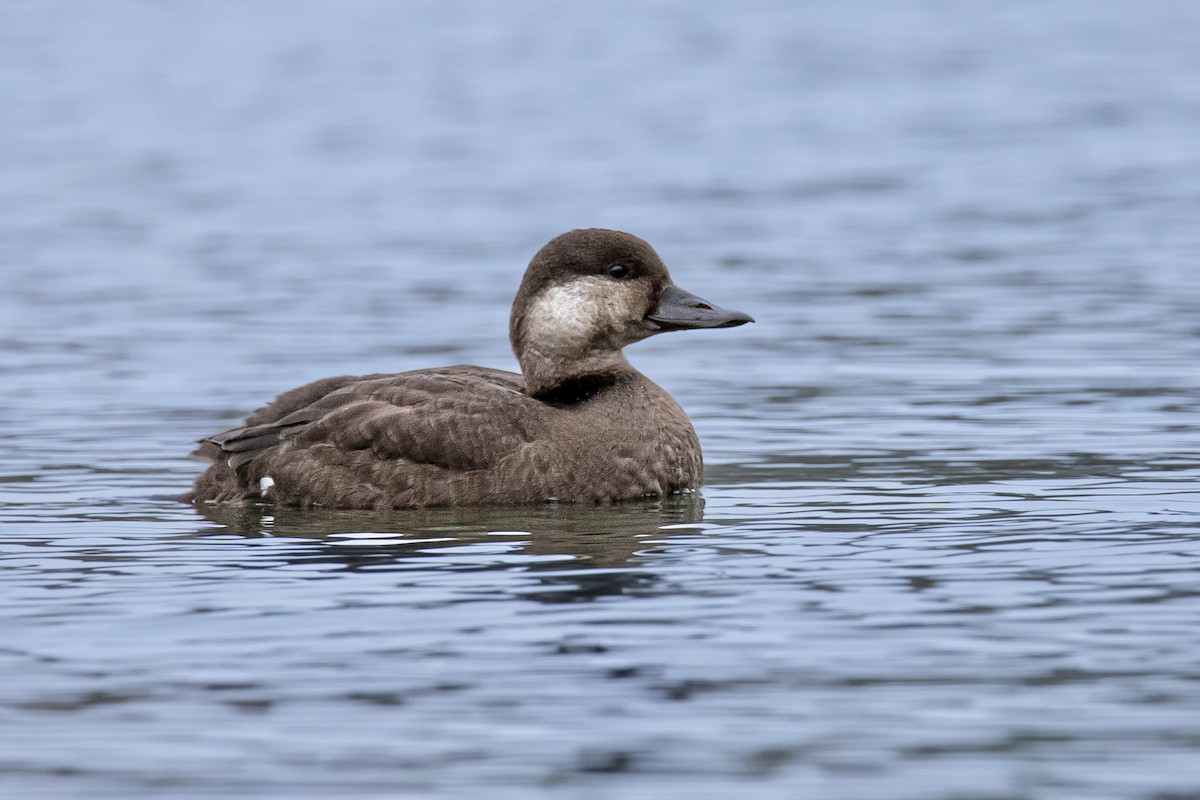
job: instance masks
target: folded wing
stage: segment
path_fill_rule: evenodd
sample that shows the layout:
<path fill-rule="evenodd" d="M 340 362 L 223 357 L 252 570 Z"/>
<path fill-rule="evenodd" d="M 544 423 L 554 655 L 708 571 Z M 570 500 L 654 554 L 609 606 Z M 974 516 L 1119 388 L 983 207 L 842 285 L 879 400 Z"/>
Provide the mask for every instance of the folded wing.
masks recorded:
<path fill-rule="evenodd" d="M 546 407 L 524 394 L 520 375 L 477 367 L 450 367 L 386 375 L 329 378 L 289 391 L 250 416 L 245 425 L 204 439 L 198 454 L 215 461 L 208 491 L 203 479 L 197 483 L 195 500 L 222 500 L 257 496 L 261 479 L 269 475 L 282 492 L 296 491 L 300 502 L 319 502 L 322 481 L 358 485 L 369 491 L 374 484 L 385 495 L 389 484 L 419 483 L 436 473 L 465 473 L 493 468 L 537 436 Z"/>

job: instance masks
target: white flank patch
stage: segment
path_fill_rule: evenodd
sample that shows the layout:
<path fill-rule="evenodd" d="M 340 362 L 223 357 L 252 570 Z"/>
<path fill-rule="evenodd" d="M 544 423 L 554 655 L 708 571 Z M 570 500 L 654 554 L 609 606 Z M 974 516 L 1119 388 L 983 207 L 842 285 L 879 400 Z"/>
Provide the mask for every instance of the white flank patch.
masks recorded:
<path fill-rule="evenodd" d="M 260 495 L 266 496 L 275 485 L 274 479 L 269 476 L 263 476 L 259 482 Z"/>

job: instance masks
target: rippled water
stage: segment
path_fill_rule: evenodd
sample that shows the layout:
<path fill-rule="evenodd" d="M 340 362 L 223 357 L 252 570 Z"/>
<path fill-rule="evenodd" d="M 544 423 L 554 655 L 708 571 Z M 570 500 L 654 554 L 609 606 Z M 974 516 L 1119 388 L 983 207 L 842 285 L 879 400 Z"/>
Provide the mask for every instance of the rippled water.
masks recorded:
<path fill-rule="evenodd" d="M 1200 794 L 1200 435 L 1200 7 L 1188 0 L 1123 3 L 635 3 L 151 2 L 0 4 L 0 777 L 0 795 L 16 797 L 359 797 L 1150 798 L 1175 800 Z M 525 261 L 551 235 L 582 224 L 627 228 L 655 243 L 683 287 L 756 315 L 756 327 L 656 337 L 629 355 L 690 410 L 705 446 L 709 475 L 703 498 L 605 508 L 560 507 L 370 514 L 195 509 L 170 501 L 201 467 L 184 459 L 192 440 L 225 427 L 280 390 L 326 375 L 464 362 L 512 367 L 504 332 L 508 304 Z"/>

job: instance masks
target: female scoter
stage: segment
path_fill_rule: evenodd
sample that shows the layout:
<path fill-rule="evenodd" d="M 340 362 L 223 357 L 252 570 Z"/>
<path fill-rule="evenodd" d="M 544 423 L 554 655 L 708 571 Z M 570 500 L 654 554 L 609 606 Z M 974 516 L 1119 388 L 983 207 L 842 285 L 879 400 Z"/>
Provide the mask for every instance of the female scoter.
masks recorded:
<path fill-rule="evenodd" d="M 288 391 L 247 418 L 243 426 L 202 440 L 196 454 L 213 462 L 182 499 L 192 502 L 251 501 L 340 508 L 400 508 L 445 505 L 542 503 L 549 500 L 603 502 L 698 489 L 703 477 L 701 450 L 691 422 L 671 396 L 632 367 L 622 354 L 622 347 L 663 331 L 737 326 L 754 320 L 742 312 L 719 308 L 675 286 L 659 256 L 646 242 L 626 232 L 583 228 L 554 237 L 532 258 L 515 298 L 510 319 L 510 338 L 522 374 L 474 366 L 454 366 L 397 373 L 328 378 Z"/>

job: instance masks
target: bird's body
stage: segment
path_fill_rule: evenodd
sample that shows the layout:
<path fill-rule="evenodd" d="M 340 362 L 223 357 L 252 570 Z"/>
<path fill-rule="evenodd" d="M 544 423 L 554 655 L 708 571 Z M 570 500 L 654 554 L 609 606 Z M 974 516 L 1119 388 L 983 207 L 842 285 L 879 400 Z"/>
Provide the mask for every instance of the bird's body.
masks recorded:
<path fill-rule="evenodd" d="M 628 234 L 593 229 L 566 233 L 547 244 L 532 260 L 514 304 L 510 334 L 523 374 L 472 366 L 456 366 L 377 375 L 328 378 L 288 391 L 250 416 L 242 426 L 203 440 L 197 454 L 213 462 L 184 499 L 196 502 L 264 501 L 290 505 L 365 508 L 619 500 L 699 488 L 703 475 L 700 446 L 689 419 L 671 396 L 627 363 L 620 347 L 659 331 L 693 327 L 726 327 L 751 321 L 745 314 L 718 309 L 675 287 L 650 246 Z"/>

